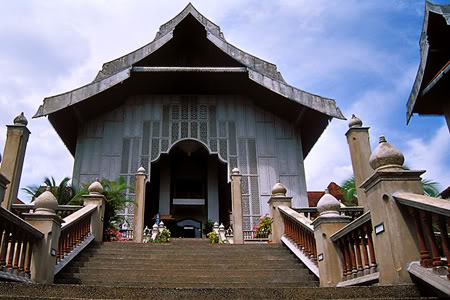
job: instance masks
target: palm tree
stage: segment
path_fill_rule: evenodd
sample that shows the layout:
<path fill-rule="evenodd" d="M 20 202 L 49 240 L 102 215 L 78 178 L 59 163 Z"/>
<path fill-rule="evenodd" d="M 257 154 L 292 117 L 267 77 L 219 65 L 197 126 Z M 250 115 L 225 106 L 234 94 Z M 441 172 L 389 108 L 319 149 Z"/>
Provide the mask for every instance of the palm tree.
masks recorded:
<path fill-rule="evenodd" d="M 357 198 L 356 188 L 354 176 L 351 176 L 342 182 L 340 186 L 342 194 L 343 194 L 344 198 L 344 204 L 348 206 L 349 205 L 351 205 L 353 199 Z"/>
<path fill-rule="evenodd" d="M 59 205 L 64 205 L 69 203 L 74 196 L 75 192 L 73 188 L 70 183 L 70 177 L 65 177 L 58 185 L 53 177 L 45 177 L 43 183 L 49 188 L 50 192 L 54 195 L 57 200 Z M 31 200 L 33 201 L 46 190 L 40 185 L 31 185 L 21 189 L 31 196 Z"/>
<path fill-rule="evenodd" d="M 350 203 L 350 202 L 353 198 L 357 198 L 356 188 L 355 183 L 354 176 L 352 176 L 342 181 L 341 185 L 341 192 L 343 193 L 345 200 L 345 204 Z M 422 181 L 424 189 L 424 194 L 427 196 L 434 197 L 438 198 L 440 194 L 438 188 L 439 184 L 435 181 L 427 179 L 422 179 Z M 404 166 L 404 169 L 409 170 L 409 168 Z"/>
<path fill-rule="evenodd" d="M 133 187 L 127 185 L 126 181 L 124 177 L 120 177 L 115 180 L 111 181 L 107 179 L 102 179 L 100 182 L 103 187 L 104 191 L 103 195 L 105 196 L 106 200 L 104 220 L 104 225 L 105 231 L 112 227 L 122 224 L 124 221 L 124 217 L 116 214 L 118 211 L 124 208 L 127 203 L 135 203 L 135 201 L 127 199 L 125 195 L 125 190 L 131 190 Z M 68 204 L 82 204 L 82 196 L 88 194 L 88 188 L 90 184 L 85 184 L 81 189 L 72 199 Z"/>

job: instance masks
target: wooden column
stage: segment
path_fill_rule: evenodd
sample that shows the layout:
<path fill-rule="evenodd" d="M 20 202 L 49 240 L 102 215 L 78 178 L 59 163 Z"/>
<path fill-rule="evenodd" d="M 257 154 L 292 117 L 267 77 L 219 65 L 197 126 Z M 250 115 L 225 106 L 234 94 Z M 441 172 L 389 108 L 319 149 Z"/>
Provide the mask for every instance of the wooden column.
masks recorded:
<path fill-rule="evenodd" d="M 136 206 L 134 210 L 134 214 L 133 225 L 134 229 L 133 236 L 133 241 L 139 243 L 143 242 L 144 223 L 145 209 L 145 182 L 147 178 L 145 168 L 141 167 L 137 170 L 136 177 L 136 185 L 135 196 Z"/>
<path fill-rule="evenodd" d="M 233 229 L 233 244 L 244 244 L 243 227 L 243 215 L 242 204 L 241 181 L 241 176 L 238 169 L 234 168 L 231 175 L 231 185 L 232 207 Z"/>

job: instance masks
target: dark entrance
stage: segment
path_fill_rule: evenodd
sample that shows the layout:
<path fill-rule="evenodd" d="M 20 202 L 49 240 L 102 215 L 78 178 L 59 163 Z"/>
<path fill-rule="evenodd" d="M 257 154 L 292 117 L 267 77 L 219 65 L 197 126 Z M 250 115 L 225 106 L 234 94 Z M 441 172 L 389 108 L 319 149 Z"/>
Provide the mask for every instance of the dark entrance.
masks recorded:
<path fill-rule="evenodd" d="M 210 155 L 205 146 L 194 140 L 185 140 L 180 142 L 171 149 L 169 154 L 162 154 L 159 160 L 152 164 L 150 181 L 147 186 L 145 224 L 150 228 L 156 220 L 155 216 L 159 213 L 160 218 L 170 230 L 173 237 L 203 237 L 202 229 L 209 219 L 229 225 L 229 213 L 231 209 L 231 197 L 230 186 L 227 179 L 227 165 L 219 161 L 217 155 Z"/>

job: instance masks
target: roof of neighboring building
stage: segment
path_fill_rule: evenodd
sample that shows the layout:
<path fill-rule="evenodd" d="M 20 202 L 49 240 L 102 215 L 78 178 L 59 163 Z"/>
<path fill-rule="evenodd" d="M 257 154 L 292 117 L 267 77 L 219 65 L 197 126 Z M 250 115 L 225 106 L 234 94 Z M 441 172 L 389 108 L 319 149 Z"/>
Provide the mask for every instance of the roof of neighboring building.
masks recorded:
<path fill-rule="evenodd" d="M 345 200 L 344 196 L 341 191 L 341 187 L 334 182 L 331 182 L 328 186 L 327 188 L 330 194 L 332 195 L 338 200 L 343 203 Z M 325 193 L 324 191 L 308 191 L 307 193 L 308 195 L 308 199 L 309 207 L 316 207 L 318 202 L 320 199 Z"/>
<path fill-rule="evenodd" d="M 440 196 L 444 199 L 450 199 L 450 186 L 448 187 L 443 191 L 440 194 Z"/>
<path fill-rule="evenodd" d="M 434 4 L 427 1 L 425 5 L 425 13 L 423 26 L 420 41 L 420 49 L 421 59 L 419 67 L 413 87 L 407 103 L 407 124 L 414 113 L 425 114 L 443 114 L 443 107 L 441 103 L 449 100 L 439 97 L 442 88 L 448 91 L 448 86 L 450 81 L 448 73 L 450 70 L 448 63 L 450 60 L 450 4 L 444 5 Z"/>
<path fill-rule="evenodd" d="M 112 61 L 105 63 L 93 82 L 71 91 L 58 95 L 45 98 L 34 117 L 48 116 L 51 123 L 69 150 L 74 155 L 78 125 L 103 112 L 110 110 L 130 92 L 141 93 L 165 93 L 174 91 L 174 86 L 181 86 L 179 93 L 189 93 L 193 92 L 189 82 L 202 83 L 200 92 L 209 93 L 214 89 L 217 93 L 248 93 L 258 100 L 258 105 L 296 123 L 297 126 L 313 122 L 315 128 L 307 128 L 312 133 L 302 132 L 304 157 L 305 157 L 332 118 L 345 119 L 334 100 L 303 91 L 287 84 L 275 65 L 245 52 L 227 42 L 219 27 L 201 14 L 189 3 L 186 8 L 171 20 L 161 26 L 153 41 L 139 49 Z M 188 51 L 187 43 L 192 47 L 199 47 L 195 50 L 204 51 L 205 55 L 199 55 L 197 51 L 191 52 L 205 60 L 198 62 L 194 66 L 176 64 L 176 58 L 180 55 L 179 48 Z M 217 82 L 224 82 L 223 87 L 218 87 Z M 202 46 L 191 46 L 196 43 Z"/>

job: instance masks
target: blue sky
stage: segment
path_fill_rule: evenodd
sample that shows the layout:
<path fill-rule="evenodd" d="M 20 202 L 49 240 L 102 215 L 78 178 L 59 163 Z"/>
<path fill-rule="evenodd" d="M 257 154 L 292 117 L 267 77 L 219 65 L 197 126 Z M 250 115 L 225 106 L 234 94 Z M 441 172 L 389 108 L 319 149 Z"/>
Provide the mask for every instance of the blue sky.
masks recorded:
<path fill-rule="evenodd" d="M 410 168 L 428 170 L 423 177 L 439 181 L 442 189 L 450 185 L 450 135 L 443 117 L 414 117 L 406 127 L 406 103 L 414 81 L 420 59 L 418 42 L 423 23 L 424 1 L 408 0 L 378 1 L 298 0 L 263 1 L 228 0 L 230 1 L 191 1 L 201 13 L 220 26 L 228 41 L 245 51 L 276 64 L 288 83 L 300 89 L 334 99 L 347 117 L 354 113 L 361 118 L 366 126 L 370 126 L 372 149 L 376 147 L 379 135 L 385 135 L 388 141 L 402 151 Z M 24 110 L 31 132 L 21 183 L 21 187 L 42 182 L 45 176 L 53 176 L 58 180 L 72 175 L 73 159 L 46 119 L 31 119 L 44 97 L 71 90 L 92 81 L 103 63 L 139 48 L 153 39 L 160 25 L 171 19 L 187 5 L 187 1 L 11 1 L 3 4 L 0 14 L 0 151 L 3 151 L 6 134 L 6 124 L 10 124 L 15 116 Z M 308 190 L 323 190 L 331 180 L 339 183 L 352 173 L 348 146 L 344 135 L 348 127 L 345 121 L 333 120 L 309 155 L 305 162 Z M 22 192 L 19 197 L 28 200 Z M 450 3 L 448 0 L 435 3 Z"/>

